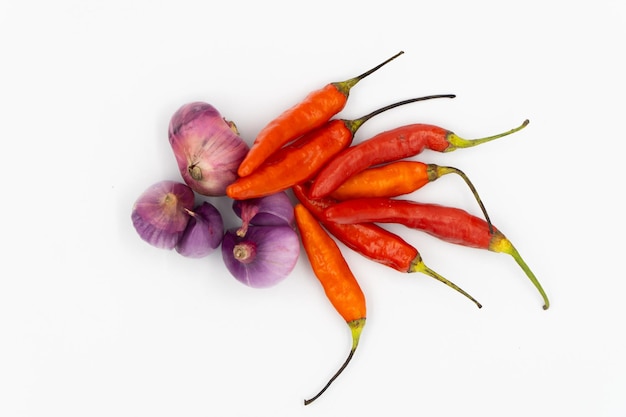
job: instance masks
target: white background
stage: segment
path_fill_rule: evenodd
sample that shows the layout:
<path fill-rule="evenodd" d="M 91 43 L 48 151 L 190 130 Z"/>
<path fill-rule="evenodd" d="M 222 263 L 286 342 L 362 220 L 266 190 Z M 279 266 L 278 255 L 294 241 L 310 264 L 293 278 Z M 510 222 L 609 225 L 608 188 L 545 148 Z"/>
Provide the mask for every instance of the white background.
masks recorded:
<path fill-rule="evenodd" d="M 337 416 L 341 415 L 438 416 L 626 416 L 625 306 L 623 169 L 626 17 L 623 2 L 606 0 L 582 2 L 420 1 L 320 1 L 305 3 L 281 1 L 2 1 L 0 12 L 1 221 L 0 336 L 0 416 Z M 347 326 L 329 305 L 303 254 L 291 277 L 268 291 L 247 288 L 229 276 L 218 253 L 196 261 L 150 247 L 138 238 L 129 219 L 135 197 L 156 180 L 180 178 L 166 137 L 169 118 L 180 105 L 195 100 L 208 101 L 236 123 L 249 143 L 264 124 L 312 90 L 356 75 L 403 49 L 406 53 L 356 86 L 340 118 L 354 119 L 391 102 L 421 95 L 455 93 L 458 98 L 411 104 L 376 117 L 357 131 L 356 141 L 404 123 L 435 123 L 470 139 L 510 129 L 529 117 L 531 124 L 519 133 L 482 146 L 446 154 L 425 151 L 418 160 L 461 167 L 475 183 L 495 223 L 511 239 L 547 290 L 553 305 L 543 312 L 539 295 L 510 256 L 445 244 L 413 230 L 390 227 L 419 248 L 426 264 L 466 289 L 484 304 L 482 311 L 443 285 L 421 274 L 402 274 L 344 251 L 368 299 L 368 322 L 353 362 L 321 399 L 306 408 L 301 400 L 314 394 L 343 361 L 351 344 Z M 416 200 L 449 204 L 480 214 L 463 181 L 449 175 L 410 196 Z M 237 224 L 226 199 L 213 199 L 230 227 Z"/>

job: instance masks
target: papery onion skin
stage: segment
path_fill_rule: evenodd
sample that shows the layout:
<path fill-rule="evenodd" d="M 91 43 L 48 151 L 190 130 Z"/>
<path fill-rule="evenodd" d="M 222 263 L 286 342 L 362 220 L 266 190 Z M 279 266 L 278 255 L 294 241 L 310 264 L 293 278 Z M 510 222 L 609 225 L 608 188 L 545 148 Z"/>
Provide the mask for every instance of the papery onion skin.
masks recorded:
<path fill-rule="evenodd" d="M 245 232 L 250 224 L 254 225 L 269 226 L 280 226 L 287 225 L 295 228 L 295 222 L 293 205 L 288 195 L 284 191 L 263 197 L 244 200 L 234 200 L 232 204 L 232 208 L 236 215 L 242 219 L 242 225 L 237 234 L 245 236 Z"/>
<path fill-rule="evenodd" d="M 294 268 L 299 257 L 300 245 L 298 236 L 294 229 L 289 226 L 250 226 L 245 236 L 241 237 L 237 235 L 237 229 L 230 229 L 225 233 L 222 243 L 222 256 L 227 268 L 236 279 L 245 285 L 255 288 L 268 288 L 276 285 L 284 280 Z M 237 245 L 245 242 L 254 249 L 253 258 L 238 260 L 233 253 Z"/>
<path fill-rule="evenodd" d="M 134 227 L 141 238 L 152 246 L 164 249 L 173 249 L 182 235 L 190 219 L 188 211 L 193 208 L 195 196 L 191 188 L 180 182 L 165 180 L 153 184 L 140 195 L 133 206 L 131 216 Z"/>
<path fill-rule="evenodd" d="M 193 102 L 181 106 L 171 118 L 168 130 L 169 141 L 176 159 L 181 174 L 186 184 L 199 194 L 207 196 L 224 196 L 226 187 L 237 179 L 237 168 L 249 150 L 248 144 L 236 133 L 236 129 L 231 126 L 212 105 L 202 102 Z"/>
<path fill-rule="evenodd" d="M 224 232 L 224 223 L 221 215 L 218 209 L 210 203 L 205 201 L 199 205 L 191 212 L 189 221 L 183 233 L 176 246 L 177 252 L 184 256 L 192 258 L 200 258 L 208 256 L 216 250 L 221 243 Z"/>

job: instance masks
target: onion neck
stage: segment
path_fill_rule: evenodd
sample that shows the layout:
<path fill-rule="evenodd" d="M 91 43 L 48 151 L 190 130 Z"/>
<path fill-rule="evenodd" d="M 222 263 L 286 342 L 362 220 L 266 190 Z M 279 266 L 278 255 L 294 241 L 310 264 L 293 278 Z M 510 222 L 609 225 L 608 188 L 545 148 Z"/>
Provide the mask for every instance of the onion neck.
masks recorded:
<path fill-rule="evenodd" d="M 243 202 L 241 206 L 241 211 L 240 216 L 242 220 L 242 226 L 237 230 L 236 235 L 243 238 L 246 234 L 251 221 L 259 212 L 259 208 L 258 204 L 253 204 L 249 202 Z"/>

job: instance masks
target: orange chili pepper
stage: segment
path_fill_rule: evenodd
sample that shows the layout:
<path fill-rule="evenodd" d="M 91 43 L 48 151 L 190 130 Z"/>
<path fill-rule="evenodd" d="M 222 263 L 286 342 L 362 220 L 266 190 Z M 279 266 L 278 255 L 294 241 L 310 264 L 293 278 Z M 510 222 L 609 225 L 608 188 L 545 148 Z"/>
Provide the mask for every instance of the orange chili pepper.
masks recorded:
<path fill-rule="evenodd" d="M 352 142 L 354 135 L 361 125 L 372 117 L 390 109 L 409 103 L 437 98 L 454 98 L 454 95 L 432 95 L 400 101 L 376 110 L 358 119 L 352 120 L 335 119 L 328 122 L 324 125 L 302 136 L 292 143 L 278 150 L 250 175 L 239 178 L 227 187 L 226 193 L 230 198 L 238 200 L 261 197 L 285 190 L 295 185 L 311 179 L 326 163 L 342 150 L 348 147 Z"/>
<path fill-rule="evenodd" d="M 447 174 L 453 173 L 459 175 L 465 182 L 471 190 L 481 209 L 488 224 L 492 227 L 487 211 L 475 187 L 465 173 L 458 168 L 433 164 L 427 164 L 416 161 L 399 161 L 380 166 L 369 168 L 354 175 L 348 179 L 329 195 L 338 200 L 345 200 L 357 198 L 376 197 L 393 197 L 411 193 Z"/>
<path fill-rule="evenodd" d="M 360 336 L 366 320 L 366 304 L 365 297 L 356 279 L 341 252 L 339 247 L 308 210 L 301 204 L 297 204 L 294 209 L 295 217 L 305 251 L 315 274 L 322 285 L 327 297 L 336 310 L 347 323 L 351 331 L 352 339 L 352 346 L 347 358 L 340 368 L 330 379 L 318 394 L 304 402 L 305 406 L 314 401 L 325 392 L 332 383 L 344 370 L 352 358 L 360 340 Z"/>
<path fill-rule="evenodd" d="M 257 168 L 273 153 L 285 144 L 314 129 L 321 126 L 345 107 L 351 88 L 361 80 L 377 70 L 403 53 L 402 51 L 384 62 L 358 76 L 342 82 L 333 82 L 318 90 L 312 92 L 301 102 L 286 110 L 262 129 L 254 140 L 250 150 L 238 168 L 238 176 L 248 176 Z"/>

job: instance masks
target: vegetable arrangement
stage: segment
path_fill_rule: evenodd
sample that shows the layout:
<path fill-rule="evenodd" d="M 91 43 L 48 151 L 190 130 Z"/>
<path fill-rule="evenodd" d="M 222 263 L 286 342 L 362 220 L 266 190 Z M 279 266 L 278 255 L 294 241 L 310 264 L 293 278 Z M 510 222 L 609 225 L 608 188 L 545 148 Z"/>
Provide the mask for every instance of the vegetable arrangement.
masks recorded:
<path fill-rule="evenodd" d="M 545 310 L 550 304 L 546 292 L 510 240 L 492 224 L 476 188 L 465 173 L 458 168 L 425 163 L 411 159 L 424 151 L 447 152 L 479 145 L 518 132 L 529 124 L 528 120 L 508 131 L 478 139 L 465 139 L 442 127 L 421 123 L 400 126 L 354 143 L 357 130 L 369 119 L 401 105 L 438 98 L 455 98 L 453 94 L 430 95 L 397 102 L 378 109 L 358 119 L 348 120 L 334 118 L 347 104 L 350 88 L 403 53 L 399 53 L 359 76 L 340 82 L 333 82 L 311 93 L 300 102 L 285 111 L 262 128 L 250 147 L 240 136 L 234 123 L 225 119 L 212 105 L 202 102 L 184 104 L 172 115 L 167 136 L 183 181 L 164 180 L 151 185 L 138 198 L 132 208 L 131 220 L 139 236 L 150 245 L 194 258 L 209 256 L 220 247 L 224 265 L 234 278 L 250 288 L 267 288 L 278 284 L 290 275 L 299 259 L 301 243 L 312 270 L 331 304 L 350 328 L 353 344 L 346 360 L 317 394 L 303 402 L 306 406 L 320 397 L 347 367 L 357 348 L 366 320 L 366 298 L 336 241 L 364 257 L 402 273 L 420 272 L 441 282 L 468 298 L 480 309 L 481 304 L 467 292 L 425 265 L 418 250 L 400 236 L 386 229 L 385 224 L 394 223 L 425 232 L 450 243 L 507 254 L 513 257 L 542 297 Z M 403 197 L 448 174 L 455 174 L 463 179 L 475 198 L 485 218 L 477 217 L 459 208 L 419 202 Z M 232 203 L 232 211 L 241 221 L 240 227 L 225 230 L 222 215 L 209 198 L 228 198 Z"/>

